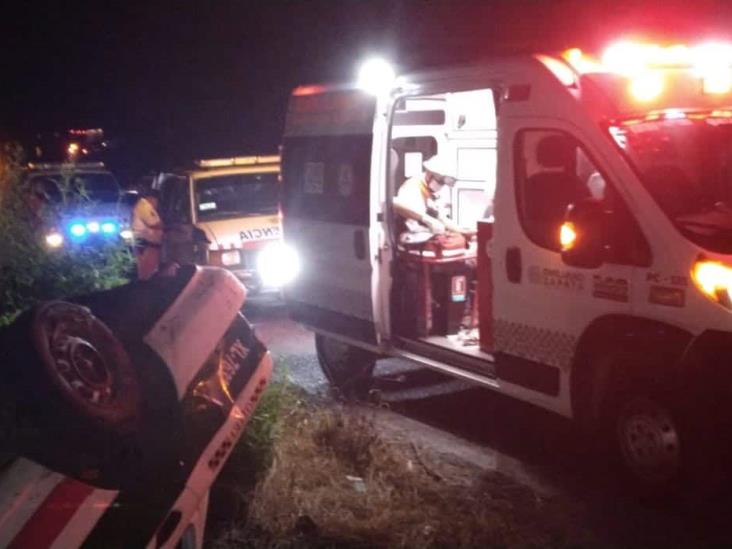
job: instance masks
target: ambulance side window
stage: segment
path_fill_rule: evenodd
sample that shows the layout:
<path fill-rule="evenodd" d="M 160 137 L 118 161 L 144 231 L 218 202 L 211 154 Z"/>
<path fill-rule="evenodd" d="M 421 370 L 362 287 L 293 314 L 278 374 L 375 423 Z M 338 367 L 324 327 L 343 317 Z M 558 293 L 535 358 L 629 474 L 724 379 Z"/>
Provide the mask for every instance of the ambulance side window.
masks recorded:
<path fill-rule="evenodd" d="M 283 212 L 286 216 L 318 220 L 325 222 L 358 225 L 368 225 L 370 208 L 369 193 L 371 150 L 371 135 L 294 137 L 286 140 L 284 146 L 283 167 L 284 193 L 282 202 Z"/>
<path fill-rule="evenodd" d="M 523 131 L 517 136 L 515 148 L 516 196 L 520 222 L 529 238 L 538 245 L 556 252 L 560 252 L 559 233 L 568 205 L 589 198 L 601 201 L 605 210 L 612 214 L 608 217 L 610 241 L 607 245 L 607 261 L 615 264 L 650 265 L 650 249 L 634 218 L 620 197 L 586 152 L 574 138 L 567 133 L 556 130 L 533 129 Z"/>

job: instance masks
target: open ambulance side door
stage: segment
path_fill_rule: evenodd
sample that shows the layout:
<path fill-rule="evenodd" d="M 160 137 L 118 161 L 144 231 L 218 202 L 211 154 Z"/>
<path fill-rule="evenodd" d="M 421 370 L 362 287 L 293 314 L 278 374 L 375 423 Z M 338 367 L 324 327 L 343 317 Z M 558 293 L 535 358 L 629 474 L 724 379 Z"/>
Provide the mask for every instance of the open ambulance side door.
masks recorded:
<path fill-rule="evenodd" d="M 359 90 L 338 88 L 302 87 L 293 92 L 288 109 L 282 155 L 283 197 L 282 201 L 284 238 L 300 257 L 301 268 L 299 276 L 286 290 L 286 299 L 293 318 L 320 332 L 341 337 L 366 346 L 374 346 L 376 342 L 372 296 L 372 271 L 373 251 L 370 245 L 370 169 L 372 158 L 372 131 L 376 106 L 376 98 Z"/>

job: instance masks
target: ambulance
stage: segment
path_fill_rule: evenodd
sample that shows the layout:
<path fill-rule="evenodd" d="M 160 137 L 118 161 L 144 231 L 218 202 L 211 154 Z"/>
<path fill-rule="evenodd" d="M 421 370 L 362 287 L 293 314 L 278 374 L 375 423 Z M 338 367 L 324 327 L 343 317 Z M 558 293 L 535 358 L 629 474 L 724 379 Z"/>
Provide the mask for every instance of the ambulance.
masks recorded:
<path fill-rule="evenodd" d="M 285 292 L 293 317 L 314 330 L 319 360 L 329 380 L 344 389 L 367 387 L 377 357 L 396 356 L 474 383 L 575 420 L 609 445 L 635 486 L 652 490 L 679 485 L 708 472 L 729 432 L 732 342 L 732 44 L 658 45 L 626 41 L 614 44 L 594 58 L 576 49 L 561 53 L 502 57 L 471 66 L 448 68 L 394 77 L 383 64 L 366 66 L 358 84 L 297 87 L 290 97 L 283 143 L 283 207 L 285 239 L 298 253 L 302 271 Z M 423 171 L 423 162 L 436 154 L 451 163 L 458 183 L 441 191 L 454 222 L 478 234 L 458 250 L 421 243 L 402 245 L 398 237 L 402 224 L 393 207 L 395 194 L 406 179 Z"/>
<path fill-rule="evenodd" d="M 166 230 L 163 248 L 163 260 L 223 267 L 231 271 L 247 288 L 252 295 L 264 292 L 278 292 L 296 267 L 293 263 L 292 255 L 281 242 L 281 221 L 279 211 L 279 155 L 269 155 L 197 160 L 193 168 L 158 176 L 153 184 L 161 193 L 161 214 Z"/>

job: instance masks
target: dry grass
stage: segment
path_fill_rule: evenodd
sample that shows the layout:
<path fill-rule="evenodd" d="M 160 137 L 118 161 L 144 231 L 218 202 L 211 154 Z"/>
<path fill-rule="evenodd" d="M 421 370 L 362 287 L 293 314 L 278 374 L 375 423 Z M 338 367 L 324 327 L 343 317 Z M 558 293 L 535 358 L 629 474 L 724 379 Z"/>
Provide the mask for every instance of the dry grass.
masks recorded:
<path fill-rule="evenodd" d="M 301 403 L 296 411 L 285 417 L 274 447 L 274 458 L 268 473 L 259 481 L 251 495 L 246 523 L 229 529 L 214 542 L 215 547 L 247 546 L 256 547 L 346 546 L 355 547 L 507 546 L 511 547 L 597 545 L 598 541 L 579 527 L 581 511 L 565 502 L 541 498 L 530 489 L 498 473 L 482 474 L 466 465 L 446 464 L 443 459 L 404 441 L 385 441 L 369 418 L 339 407 L 318 408 Z"/>

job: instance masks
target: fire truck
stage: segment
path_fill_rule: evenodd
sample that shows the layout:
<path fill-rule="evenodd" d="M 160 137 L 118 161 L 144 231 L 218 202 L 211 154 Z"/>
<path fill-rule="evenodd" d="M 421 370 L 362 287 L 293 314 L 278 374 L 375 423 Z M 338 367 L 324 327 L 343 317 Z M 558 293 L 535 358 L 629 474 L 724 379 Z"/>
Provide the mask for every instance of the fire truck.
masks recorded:
<path fill-rule="evenodd" d="M 283 143 L 284 233 L 304 267 L 285 293 L 294 318 L 315 330 L 319 361 L 330 381 L 344 389 L 367 387 L 377 357 L 395 356 L 466 380 L 573 419 L 610 444 L 633 483 L 651 489 L 674 486 L 706 472 L 729 432 L 732 341 L 732 44 L 667 45 L 620 42 L 595 57 L 576 49 L 558 53 L 502 57 L 471 65 L 396 76 L 382 65 L 368 65 L 358 84 L 299 86 L 291 94 Z M 406 244 L 398 238 L 402 224 L 393 201 L 404 179 L 422 174 L 424 161 L 436 154 L 448 160 L 458 182 L 440 192 L 454 222 L 478 234 L 459 249 L 443 249 L 432 241 Z"/>
<path fill-rule="evenodd" d="M 161 192 L 161 215 L 166 228 L 163 253 L 164 260 L 219 266 L 229 270 L 245 285 L 252 295 L 265 292 L 278 292 L 297 268 L 293 255 L 281 240 L 281 218 L 279 210 L 280 174 L 279 155 L 268 155 L 198 160 L 192 168 L 158 176 L 154 184 Z"/>

